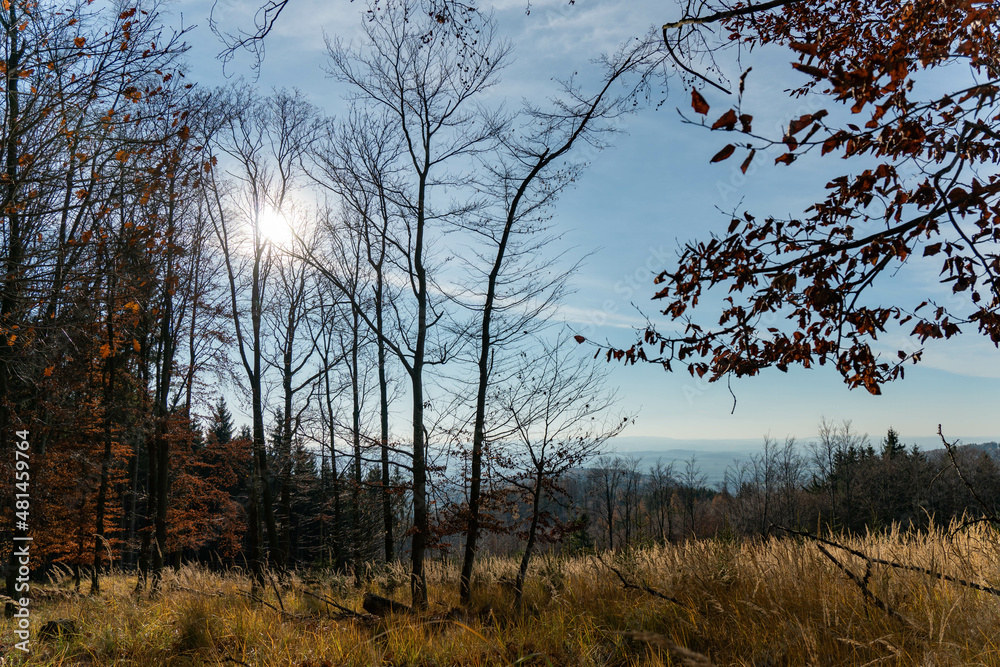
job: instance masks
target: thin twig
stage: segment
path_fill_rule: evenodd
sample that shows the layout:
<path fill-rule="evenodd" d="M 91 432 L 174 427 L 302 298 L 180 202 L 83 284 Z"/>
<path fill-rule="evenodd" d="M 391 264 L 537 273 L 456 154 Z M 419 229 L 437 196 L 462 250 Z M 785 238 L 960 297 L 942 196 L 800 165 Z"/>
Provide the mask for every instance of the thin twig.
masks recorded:
<path fill-rule="evenodd" d="M 948 536 L 949 539 L 953 538 L 957 533 L 977 524 L 984 523 L 992 524 L 995 523 L 991 519 L 984 517 L 972 519 L 964 519 L 961 524 L 955 527 L 949 531 Z"/>
<path fill-rule="evenodd" d="M 282 612 L 285 611 L 282 598 L 278 590 L 275 582 L 273 577 L 269 571 L 268 573 L 268 577 L 275 593 Z"/>
<path fill-rule="evenodd" d="M 700 73 L 692 69 L 682 62 L 680 58 L 676 55 L 671 46 L 668 37 L 667 30 L 667 26 L 664 26 L 663 33 L 663 38 L 664 44 L 670 56 L 675 63 L 684 70 L 696 77 L 708 83 L 718 89 L 727 94 L 731 94 L 731 91 Z"/>
<path fill-rule="evenodd" d="M 284 616 L 295 619 L 299 619 L 303 618 L 301 615 L 293 614 L 275 606 L 258 596 L 241 590 L 238 592 L 252 601 L 262 604 L 276 612 Z"/>

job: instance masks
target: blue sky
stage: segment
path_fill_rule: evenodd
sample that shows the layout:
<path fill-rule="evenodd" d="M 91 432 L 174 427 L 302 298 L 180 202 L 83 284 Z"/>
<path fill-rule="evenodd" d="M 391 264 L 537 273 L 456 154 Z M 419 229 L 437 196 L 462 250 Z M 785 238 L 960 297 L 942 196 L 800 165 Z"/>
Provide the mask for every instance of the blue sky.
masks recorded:
<path fill-rule="evenodd" d="M 769 165 L 762 159 L 747 178 L 738 173 L 738 158 L 712 166 L 708 159 L 733 138 L 682 123 L 676 107 L 689 112 L 689 94 L 675 78 L 666 90 L 655 91 L 654 101 L 667 97 L 660 109 L 646 108 L 626 119 L 612 149 L 593 155 L 593 164 L 575 188 L 561 198 L 553 222 L 577 254 L 592 253 L 574 281 L 576 291 L 559 314 L 576 330 L 593 339 L 628 347 L 644 319 L 633 303 L 657 325 L 670 328 L 649 298 L 653 294 L 652 275 L 672 262 L 680 243 L 726 229 L 728 211 L 747 209 L 757 214 L 797 215 L 818 197 L 826 180 L 850 166 L 839 161 L 803 159 L 789 167 Z M 883 396 L 874 397 L 861 390 L 849 391 L 832 369 L 766 371 L 759 377 L 732 380 L 737 409 L 725 384 L 696 381 L 683 372 L 668 374 L 655 366 L 614 367 L 610 381 L 620 387 L 624 407 L 637 413 L 636 424 L 625 433 L 645 443 L 703 440 L 758 439 L 765 433 L 810 439 L 821 417 L 853 420 L 856 429 L 879 439 L 891 425 L 905 437 L 925 439 L 943 423 L 946 432 L 969 441 L 1000 438 L 996 406 L 1000 397 L 1000 353 L 984 339 L 971 333 L 941 344 L 928 346 L 923 364 L 907 369 L 906 378 L 883 388 Z M 674 4 L 647 0 L 579 0 L 571 7 L 563 0 L 532 0 L 530 15 L 525 15 L 526 0 L 500 0 L 494 7 L 501 34 L 513 40 L 516 59 L 496 93 L 516 104 L 522 97 L 541 101 L 552 87 L 552 79 L 593 70 L 587 60 L 674 17 Z M 257 84 L 263 89 L 279 86 L 298 87 L 330 115 L 341 109 L 342 89 L 324 75 L 324 33 L 349 39 L 358 34 L 364 3 L 344 0 L 293 0 L 270 37 Z M 743 107 L 761 122 L 779 124 L 801 113 L 798 107 L 811 101 L 788 103 L 783 91 L 792 75 L 784 52 L 764 51 L 743 62 L 754 66 Z M 221 45 L 208 29 L 210 2 L 187 0 L 171 5 L 171 11 L 198 27 L 190 34 L 190 78 L 208 87 L 224 83 L 221 65 L 214 57 Z M 881 295 L 915 305 L 928 293 L 946 297 L 934 274 L 917 266 L 875 286 Z M 223 28 L 248 27 L 256 2 L 220 0 L 215 13 Z M 728 108 L 722 94 L 711 90 L 702 92 L 713 107 L 711 118 Z M 252 76 L 247 58 L 239 58 L 228 67 L 232 75 Z"/>

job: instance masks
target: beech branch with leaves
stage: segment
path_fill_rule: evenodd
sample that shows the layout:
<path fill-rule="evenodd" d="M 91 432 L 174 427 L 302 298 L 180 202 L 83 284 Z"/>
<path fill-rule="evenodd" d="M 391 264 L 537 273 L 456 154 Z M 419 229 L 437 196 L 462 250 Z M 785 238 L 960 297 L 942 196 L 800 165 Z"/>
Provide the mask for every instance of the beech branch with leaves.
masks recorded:
<path fill-rule="evenodd" d="M 790 49 L 792 68 L 807 79 L 789 76 L 789 100 L 810 96 L 827 101 L 826 107 L 793 119 L 779 138 L 753 132 L 753 116 L 741 107 L 747 72 L 740 77 L 738 102 L 712 121 L 709 101 L 697 90 L 692 90 L 692 108 L 710 130 L 742 135 L 713 156 L 711 163 L 742 155 L 742 173 L 771 146 L 785 147 L 774 163 L 789 165 L 809 153 L 861 162 L 864 168 L 829 180 L 825 196 L 792 220 L 746 213 L 735 215 L 725 233 L 684 245 L 677 266 L 663 271 L 656 280 L 663 313 L 682 326 L 673 334 L 651 325 L 632 348 L 607 350 L 608 359 L 657 362 L 669 370 L 674 362 L 686 362 L 689 373 L 715 380 L 727 375 L 753 376 L 765 368 L 833 364 L 848 385 L 879 394 L 881 384 L 903 377 L 906 364 L 920 361 L 926 340 L 948 339 L 971 329 L 1000 346 L 1000 223 L 1000 179 L 992 166 L 1000 156 L 1000 120 L 996 106 L 1000 69 L 1000 4 L 993 2 L 828 2 L 774 2 L 745 6 L 715 5 L 664 27 L 697 30 L 710 26 L 723 32 L 717 44 L 702 34 L 703 43 L 717 49 L 730 42 L 743 49 L 776 44 Z M 908 302 L 873 303 L 872 286 L 896 273 L 907 262 L 934 262 L 950 294 L 946 304 L 932 293 Z M 693 310 L 712 287 L 729 290 L 714 326 L 694 319 Z M 956 85 L 946 93 L 919 95 L 933 87 L 919 85 L 933 69 L 954 72 Z M 875 341 L 894 328 L 911 340 L 886 359 L 875 348 Z M 845 108 L 858 120 L 840 123 Z M 686 54 L 693 64 L 699 53 Z"/>

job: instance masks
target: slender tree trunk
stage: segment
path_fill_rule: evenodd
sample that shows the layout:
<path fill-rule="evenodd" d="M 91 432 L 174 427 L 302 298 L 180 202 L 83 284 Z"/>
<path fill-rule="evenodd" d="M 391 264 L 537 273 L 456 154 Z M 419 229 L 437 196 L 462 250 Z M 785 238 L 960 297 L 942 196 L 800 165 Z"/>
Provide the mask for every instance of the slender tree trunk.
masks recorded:
<path fill-rule="evenodd" d="M 524 553 L 521 560 L 515 583 L 515 606 L 520 606 L 523 598 L 523 587 L 529 563 L 536 540 L 536 534 L 540 519 L 540 507 L 543 491 L 542 483 L 543 477 L 541 470 L 536 470 L 535 484 L 532 493 L 532 516 Z"/>
<path fill-rule="evenodd" d="M 362 478 L 360 428 L 361 402 L 359 380 L 360 382 L 360 370 L 358 366 L 360 319 L 357 307 L 352 307 L 352 344 L 351 348 L 352 414 L 352 430 L 354 461 L 353 482 L 351 489 L 352 515 L 352 558 L 355 577 L 355 586 L 360 588 L 362 583 L 361 566 L 361 523 L 360 490 Z"/>
<path fill-rule="evenodd" d="M 280 503 L 282 524 L 281 546 L 284 562 L 291 565 L 291 527 L 292 521 L 291 498 L 292 459 L 291 455 L 292 427 L 292 419 L 291 415 L 293 399 L 292 380 L 292 351 L 294 339 L 294 306 L 289 306 L 287 322 L 287 338 L 283 352 L 282 382 L 284 401 L 281 429 L 281 450 L 279 456 L 281 471 Z"/>
<path fill-rule="evenodd" d="M 153 507 L 155 544 L 153 562 L 153 589 L 157 589 L 167 551 L 166 546 L 167 536 L 166 521 L 169 496 L 169 442 L 167 436 L 169 425 L 169 393 L 172 377 L 175 343 L 171 327 L 173 315 L 173 298 L 176 279 L 174 271 L 174 252 L 168 249 L 166 259 L 166 273 L 163 286 L 163 299 L 160 317 L 160 346 L 161 351 L 154 409 L 156 422 L 153 451 L 151 458 L 155 457 L 155 471 L 151 468 L 151 483 L 155 472 L 157 493 Z M 174 193 L 175 179 L 170 179 L 168 191 L 168 222 L 166 234 L 169 242 L 174 240 Z"/>
<path fill-rule="evenodd" d="M 261 287 L 260 264 L 262 251 L 259 250 L 254 264 L 252 280 L 251 311 L 253 334 L 253 371 L 250 379 L 252 398 L 253 424 L 253 442 L 263 507 L 263 514 L 270 552 L 280 575 L 284 574 L 284 560 L 279 542 L 267 460 L 262 402 L 261 343 L 262 291 Z"/>
<path fill-rule="evenodd" d="M 101 475 L 96 508 L 96 531 L 94 545 L 93 567 L 90 594 L 95 595 L 100 593 L 99 575 L 101 566 L 101 553 L 106 537 L 105 520 L 113 440 L 114 416 L 113 406 L 116 378 L 117 355 L 115 348 L 115 328 L 114 323 L 115 301 L 114 292 L 117 282 L 113 269 L 109 275 L 107 288 L 108 292 L 107 334 L 110 353 L 106 360 L 106 380 L 104 392 L 104 448 L 101 464 Z"/>
<path fill-rule="evenodd" d="M 128 551 L 127 562 L 129 566 L 136 564 L 135 553 L 133 547 L 136 534 L 136 521 L 138 505 L 139 475 L 139 448 L 137 444 L 132 451 L 132 456 L 129 465 L 129 478 L 131 482 L 127 497 L 127 504 L 125 510 L 125 519 L 127 523 L 126 533 L 127 537 L 126 543 Z"/>
<path fill-rule="evenodd" d="M 380 401 L 381 491 L 384 537 L 384 557 L 387 564 L 395 559 L 393 534 L 394 528 L 390 482 L 389 451 L 388 447 L 389 415 L 388 386 L 386 368 L 386 350 L 383 325 L 383 288 L 381 261 L 377 269 L 376 298 L 376 332 L 378 363 L 378 374 Z M 382 257 L 385 253 L 385 241 L 383 232 L 383 240 Z"/>
<path fill-rule="evenodd" d="M 507 209 L 504 228 L 498 243 L 494 262 L 487 279 L 487 291 L 481 320 L 479 357 L 477 366 L 478 378 L 471 462 L 471 474 L 469 498 L 469 513 L 462 569 L 460 579 L 460 602 L 467 605 L 471 599 L 471 579 L 480 531 L 481 517 L 482 460 L 485 441 L 485 425 L 486 395 L 489 383 L 489 364 L 492 348 L 491 330 L 495 305 L 497 283 L 504 263 L 512 232 L 519 215 L 519 206 L 532 182 L 552 161 L 568 152 L 592 116 L 595 105 L 583 119 L 578 127 L 559 148 L 553 151 L 544 151 L 521 181 Z"/>
<path fill-rule="evenodd" d="M 155 520 L 155 526 L 156 548 L 159 555 L 159 568 L 155 576 L 160 577 L 167 553 L 167 511 L 169 499 L 169 442 L 167 436 L 168 420 L 165 414 L 158 431 L 157 462 L 157 484 L 159 491 L 157 498 Z"/>
<path fill-rule="evenodd" d="M 420 175 L 418 198 L 413 268 L 416 276 L 417 327 L 412 366 L 410 370 L 413 406 L 412 419 L 413 435 L 413 497 L 414 531 L 411 543 L 411 601 L 414 608 L 424 611 L 428 603 L 424 559 L 429 530 L 426 484 L 426 470 L 423 415 L 424 405 L 422 374 L 424 365 L 428 324 L 427 319 L 428 301 L 426 272 L 423 262 L 423 251 L 425 219 L 427 170 L 429 166 L 429 161 Z"/>
<path fill-rule="evenodd" d="M 261 527 L 258 498 L 258 479 L 256 457 L 251 456 L 251 474 L 249 482 L 248 505 L 248 538 L 249 566 L 251 571 L 253 592 L 264 587 L 264 578 L 261 548 Z"/>
<path fill-rule="evenodd" d="M 158 484 L 159 477 L 157 473 L 158 461 L 157 451 L 159 440 L 155 432 L 159 427 L 156 423 L 153 431 L 146 443 L 147 455 L 147 485 L 148 489 L 145 512 L 143 518 L 143 529 L 142 546 L 140 556 L 140 566 L 141 580 L 137 585 L 137 591 L 140 583 L 144 583 L 148 580 L 151 586 L 155 584 L 154 578 L 156 573 L 162 569 L 162 555 L 153 543 L 154 517 L 160 491 Z"/>
<path fill-rule="evenodd" d="M 14 313 L 19 295 L 23 257 L 21 219 L 18 209 L 13 205 L 18 195 L 19 167 L 19 137 L 21 123 L 19 89 L 20 71 L 20 61 L 24 48 L 20 43 L 18 25 L 18 2 L 9 2 L 7 6 L 6 27 L 6 38 L 8 42 L 8 56 L 5 68 L 7 107 L 6 129 L 8 133 L 3 194 L 3 208 L 0 212 L 7 220 L 8 253 L 5 259 L 3 284 L 0 299 L 0 360 L 0 438 L 11 444 L 3 449 L 4 453 L 11 456 L 14 449 L 11 414 L 12 380 L 15 376 L 11 371 L 15 355 L 6 333 L 12 330 Z M 15 592 L 17 565 L 15 549 L 11 548 L 8 564 L 6 583 L 7 594 L 12 598 L 21 597 Z M 13 539 L 27 537 L 27 530 L 15 523 Z"/>
<path fill-rule="evenodd" d="M 340 490 L 335 441 L 334 413 L 331 398 L 331 390 L 329 376 L 329 368 L 324 374 L 326 389 L 326 398 L 325 402 L 329 421 L 329 444 L 331 460 L 331 482 L 334 507 L 333 528 L 333 551 L 335 566 L 338 570 L 343 566 L 343 555 L 341 549 L 341 521 Z M 328 353 L 323 362 L 327 364 Z"/>
<path fill-rule="evenodd" d="M 423 398 L 421 374 L 423 365 L 422 361 L 414 364 L 412 381 L 413 407 L 413 494 L 414 529 L 411 546 L 411 599 L 413 607 L 420 610 L 426 609 L 428 600 L 424 567 L 424 555 L 429 530 L 426 495 L 426 475 L 423 427 Z"/>

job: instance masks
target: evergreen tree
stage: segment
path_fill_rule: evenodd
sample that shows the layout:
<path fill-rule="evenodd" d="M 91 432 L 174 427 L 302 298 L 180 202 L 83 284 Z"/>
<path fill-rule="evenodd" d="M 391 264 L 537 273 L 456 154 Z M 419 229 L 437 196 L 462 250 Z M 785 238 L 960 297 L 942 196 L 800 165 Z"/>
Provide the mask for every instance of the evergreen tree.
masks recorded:
<path fill-rule="evenodd" d="M 216 441 L 220 444 L 228 444 L 233 438 L 233 430 L 234 426 L 231 413 L 228 409 L 225 398 L 220 396 L 216 404 L 213 409 L 211 425 L 208 431 L 215 436 Z"/>
<path fill-rule="evenodd" d="M 893 459 L 902 456 L 906 454 L 906 447 L 900 442 L 898 434 L 891 426 L 883 442 L 882 454 L 884 458 Z"/>

